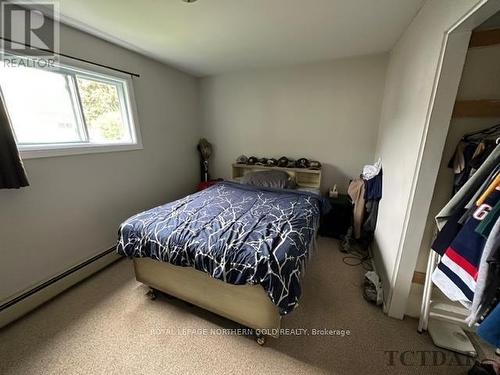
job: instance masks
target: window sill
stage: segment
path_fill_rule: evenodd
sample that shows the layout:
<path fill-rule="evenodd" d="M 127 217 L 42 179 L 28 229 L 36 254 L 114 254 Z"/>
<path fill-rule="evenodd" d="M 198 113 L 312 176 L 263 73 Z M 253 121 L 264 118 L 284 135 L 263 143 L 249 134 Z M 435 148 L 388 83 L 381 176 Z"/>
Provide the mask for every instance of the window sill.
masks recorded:
<path fill-rule="evenodd" d="M 134 144 L 118 144 L 110 145 L 108 144 L 104 145 L 88 144 L 80 145 L 82 144 L 74 145 L 52 145 L 44 147 L 31 148 L 27 147 L 20 147 L 19 152 L 22 159 L 30 159 L 51 157 L 55 157 L 75 155 L 80 155 L 96 153 L 101 153 L 125 151 L 139 150 L 143 149 L 142 143 L 139 142 Z"/>

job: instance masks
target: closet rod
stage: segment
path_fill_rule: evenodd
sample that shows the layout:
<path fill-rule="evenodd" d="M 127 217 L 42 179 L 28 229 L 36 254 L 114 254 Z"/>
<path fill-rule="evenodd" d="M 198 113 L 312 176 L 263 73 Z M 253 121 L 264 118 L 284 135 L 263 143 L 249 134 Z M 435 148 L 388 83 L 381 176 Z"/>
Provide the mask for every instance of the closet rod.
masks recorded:
<path fill-rule="evenodd" d="M 462 137 L 463 140 L 467 140 L 471 137 L 479 135 L 487 136 L 491 136 L 497 134 L 500 130 L 500 124 L 496 124 L 487 128 L 485 128 L 475 131 L 467 133 Z"/>
<path fill-rule="evenodd" d="M 78 61 L 101 67 L 122 73 L 129 75 L 133 77 L 140 77 L 140 75 L 136 73 L 131 72 L 117 68 L 91 61 L 86 59 L 80 58 L 62 53 L 53 51 L 53 50 L 41 48 L 36 47 L 29 44 L 14 41 L 8 38 L 2 37 L 0 35 L 0 39 L 1 39 L 10 43 L 17 44 L 33 49 L 40 51 L 47 52 L 60 56 Z"/>

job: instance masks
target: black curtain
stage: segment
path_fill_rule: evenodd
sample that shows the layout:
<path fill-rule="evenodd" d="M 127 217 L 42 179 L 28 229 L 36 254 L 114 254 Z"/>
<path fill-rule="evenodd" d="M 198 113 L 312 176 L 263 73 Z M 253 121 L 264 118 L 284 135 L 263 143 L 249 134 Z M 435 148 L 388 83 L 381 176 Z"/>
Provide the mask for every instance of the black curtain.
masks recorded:
<path fill-rule="evenodd" d="M 0 189 L 25 187 L 29 185 L 22 161 L 19 155 L 13 134 L 8 114 L 5 107 L 3 99 L 0 94 Z"/>

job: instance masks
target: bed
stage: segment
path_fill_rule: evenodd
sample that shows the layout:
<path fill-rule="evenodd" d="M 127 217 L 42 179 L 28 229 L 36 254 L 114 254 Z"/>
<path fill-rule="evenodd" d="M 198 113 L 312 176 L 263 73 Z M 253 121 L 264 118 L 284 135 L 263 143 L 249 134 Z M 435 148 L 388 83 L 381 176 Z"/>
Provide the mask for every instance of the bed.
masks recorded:
<path fill-rule="evenodd" d="M 282 317 L 290 313 L 297 307 L 301 294 L 301 278 L 315 242 L 315 238 L 322 210 L 328 209 L 327 202 L 317 194 L 295 190 L 287 190 L 250 186 L 234 182 L 221 182 L 211 187 L 181 199 L 132 216 L 120 226 L 117 253 L 133 259 L 136 279 L 152 288 L 152 297 L 157 290 L 203 308 L 256 330 L 257 343 L 264 344 L 266 335 L 278 336 Z"/>

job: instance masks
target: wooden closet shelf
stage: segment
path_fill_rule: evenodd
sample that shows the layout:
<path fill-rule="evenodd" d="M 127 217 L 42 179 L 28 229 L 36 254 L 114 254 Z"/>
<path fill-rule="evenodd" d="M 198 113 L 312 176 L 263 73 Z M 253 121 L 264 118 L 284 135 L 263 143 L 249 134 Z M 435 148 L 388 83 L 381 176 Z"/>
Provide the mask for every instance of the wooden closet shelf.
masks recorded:
<path fill-rule="evenodd" d="M 453 113 L 453 118 L 474 117 L 500 117 L 500 99 L 487 99 L 483 100 L 461 100 L 456 102 Z"/>
<path fill-rule="evenodd" d="M 472 33 L 469 46 L 470 48 L 479 47 L 489 46 L 493 45 L 500 44 L 500 29 L 492 29 L 490 30 L 485 30 L 477 31 Z"/>

